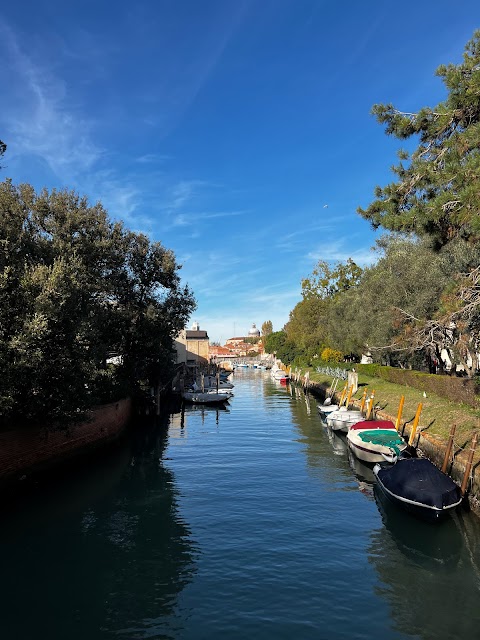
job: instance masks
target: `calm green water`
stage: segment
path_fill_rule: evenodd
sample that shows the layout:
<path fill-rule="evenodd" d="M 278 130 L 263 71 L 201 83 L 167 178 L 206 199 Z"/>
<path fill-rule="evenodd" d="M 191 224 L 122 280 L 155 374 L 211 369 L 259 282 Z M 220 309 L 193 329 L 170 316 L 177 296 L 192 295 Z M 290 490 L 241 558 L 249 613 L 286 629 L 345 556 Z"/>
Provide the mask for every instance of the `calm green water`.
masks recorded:
<path fill-rule="evenodd" d="M 138 425 L 133 438 L 85 468 L 71 469 L 54 483 L 43 481 L 32 486 L 26 495 L 4 502 L 1 529 L 0 639 L 5 640 L 76 640 L 157 638 L 234 639 L 392 639 L 411 638 L 445 640 L 480 637 L 480 527 L 475 517 L 466 513 L 439 526 L 417 522 L 376 497 L 371 470 L 349 459 L 344 441 L 328 433 L 319 420 L 315 399 L 294 388 L 282 387 L 262 371 L 251 370 L 235 374 L 235 396 L 226 410 L 192 408 L 169 417 L 168 429 Z"/>

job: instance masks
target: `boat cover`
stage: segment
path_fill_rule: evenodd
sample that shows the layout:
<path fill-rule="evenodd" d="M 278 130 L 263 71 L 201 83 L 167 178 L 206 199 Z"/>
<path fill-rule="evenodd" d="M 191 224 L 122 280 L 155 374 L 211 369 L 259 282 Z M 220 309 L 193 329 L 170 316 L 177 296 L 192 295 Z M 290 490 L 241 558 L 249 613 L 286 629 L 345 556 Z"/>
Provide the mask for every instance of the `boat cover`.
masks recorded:
<path fill-rule="evenodd" d="M 385 430 L 375 429 L 370 430 L 364 429 L 357 432 L 357 435 L 363 442 L 388 447 L 395 451 L 396 456 L 400 456 L 400 447 L 405 444 L 404 440 L 399 436 L 396 430 L 386 429 Z"/>
<path fill-rule="evenodd" d="M 364 420 L 357 423 L 351 428 L 355 430 L 372 429 L 395 429 L 395 425 L 391 421 L 385 420 L 372 420 L 366 421 Z"/>
<path fill-rule="evenodd" d="M 382 467 L 377 472 L 377 476 L 382 485 L 395 496 L 436 509 L 445 509 L 457 505 L 461 500 L 461 494 L 459 486 L 448 476 L 438 469 L 432 462 L 424 458 L 407 458 L 398 460 L 396 464 L 390 467 Z"/>

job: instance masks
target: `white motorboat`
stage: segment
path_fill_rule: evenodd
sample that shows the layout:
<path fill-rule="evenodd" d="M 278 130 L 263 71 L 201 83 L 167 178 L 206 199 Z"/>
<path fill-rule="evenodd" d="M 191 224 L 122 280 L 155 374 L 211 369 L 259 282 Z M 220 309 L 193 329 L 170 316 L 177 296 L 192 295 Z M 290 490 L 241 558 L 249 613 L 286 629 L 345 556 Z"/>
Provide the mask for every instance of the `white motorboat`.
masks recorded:
<path fill-rule="evenodd" d="M 330 414 L 336 411 L 338 411 L 339 407 L 337 404 L 329 404 L 325 403 L 321 405 L 317 405 L 318 410 L 321 415 L 322 419 L 326 419 Z"/>
<path fill-rule="evenodd" d="M 336 411 L 330 412 L 326 418 L 327 425 L 333 430 L 338 430 L 347 433 L 352 426 L 364 419 L 363 415 L 360 410 L 350 410 L 345 407 L 341 407 Z"/>
<path fill-rule="evenodd" d="M 288 374 L 282 369 L 276 365 L 274 365 L 271 370 L 271 375 L 273 379 L 283 381 L 289 380 L 289 374 Z"/>
<path fill-rule="evenodd" d="M 216 376 L 205 375 L 203 379 L 203 389 L 233 389 L 234 384 L 225 380 L 217 380 Z"/>
<path fill-rule="evenodd" d="M 225 393 L 218 393 L 206 391 L 205 392 L 199 391 L 184 391 L 182 394 L 182 398 L 187 402 L 198 404 L 209 404 L 222 403 L 228 401 L 230 396 Z"/>
<path fill-rule="evenodd" d="M 360 421 L 352 425 L 347 434 L 347 441 L 349 446 L 352 451 L 359 459 L 370 463 L 387 462 L 394 463 L 402 452 L 407 448 L 407 444 L 401 437 L 396 430 L 394 424 L 390 421 L 382 420 L 384 421 Z"/>

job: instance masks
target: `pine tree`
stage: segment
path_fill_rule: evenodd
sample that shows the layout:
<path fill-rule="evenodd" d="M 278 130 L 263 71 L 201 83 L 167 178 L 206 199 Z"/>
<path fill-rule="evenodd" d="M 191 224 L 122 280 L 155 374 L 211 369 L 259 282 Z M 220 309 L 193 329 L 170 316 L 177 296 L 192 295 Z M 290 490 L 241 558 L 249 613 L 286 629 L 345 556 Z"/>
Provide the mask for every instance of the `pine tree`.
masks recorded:
<path fill-rule="evenodd" d="M 398 180 L 375 191 L 376 199 L 365 210 L 359 207 L 358 212 L 376 228 L 381 227 L 394 231 L 413 232 L 419 236 L 430 236 L 434 248 L 440 248 L 456 237 L 472 242 L 480 241 L 480 218 L 478 214 L 480 205 L 480 29 L 466 46 L 462 64 L 441 65 L 435 72 L 443 81 L 448 92 L 446 100 L 435 107 L 424 107 L 416 113 L 405 113 L 398 110 L 391 104 L 377 104 L 371 109 L 379 122 L 386 125 L 386 133 L 401 139 L 418 138 L 420 144 L 412 154 L 399 150 L 399 164 L 392 169 Z"/>

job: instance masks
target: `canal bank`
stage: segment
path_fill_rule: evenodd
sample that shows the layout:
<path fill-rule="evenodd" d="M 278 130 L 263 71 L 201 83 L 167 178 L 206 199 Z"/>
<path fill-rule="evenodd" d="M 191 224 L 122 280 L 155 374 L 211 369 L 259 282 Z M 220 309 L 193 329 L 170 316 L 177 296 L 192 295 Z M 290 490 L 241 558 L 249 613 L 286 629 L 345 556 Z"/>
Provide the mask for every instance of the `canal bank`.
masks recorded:
<path fill-rule="evenodd" d="M 46 427 L 20 428 L 0 432 L 0 487 L 11 485 L 28 477 L 68 461 L 69 459 L 87 454 L 92 451 L 108 445 L 118 439 L 126 429 L 132 416 L 132 400 L 128 397 L 99 407 L 92 410 L 88 420 L 61 430 L 51 430 Z"/>
<path fill-rule="evenodd" d="M 448 444 L 448 438 L 443 435 L 446 429 L 445 425 L 440 426 L 434 412 L 429 413 L 428 405 L 435 405 L 437 410 L 443 406 L 448 430 L 457 422 L 465 428 L 457 433 L 448 463 L 446 472 L 461 486 L 469 460 L 471 443 L 476 431 L 480 426 L 480 419 L 473 409 L 462 404 L 457 404 L 453 412 L 452 402 L 430 394 L 426 397 L 420 391 L 409 389 L 413 394 L 409 410 L 404 410 L 399 430 L 407 439 L 410 437 L 416 408 L 420 402 L 426 408 L 421 416 L 414 440 L 414 445 L 420 453 L 430 459 L 437 467 L 442 468 Z M 398 405 L 402 395 L 406 393 L 406 387 L 378 380 L 368 380 L 369 394 L 376 389 L 374 412 L 376 418 L 396 422 Z M 468 505 L 480 518 L 480 446 L 476 452 L 468 480 L 467 493 Z M 296 384 L 301 384 L 322 401 L 332 392 L 328 384 L 315 381 L 308 376 L 302 376 Z M 362 400 L 357 397 L 352 397 L 350 405 L 360 408 Z M 357 395 L 361 395 L 363 390 L 367 385 L 361 381 Z M 341 392 L 335 391 L 332 397 L 340 402 Z M 452 420 L 448 421 L 450 415 Z M 378 391 L 379 386 L 382 390 Z"/>

